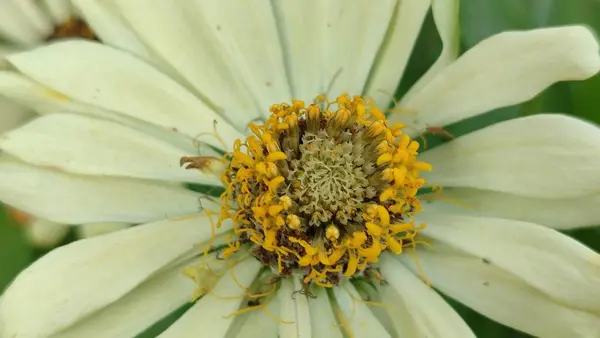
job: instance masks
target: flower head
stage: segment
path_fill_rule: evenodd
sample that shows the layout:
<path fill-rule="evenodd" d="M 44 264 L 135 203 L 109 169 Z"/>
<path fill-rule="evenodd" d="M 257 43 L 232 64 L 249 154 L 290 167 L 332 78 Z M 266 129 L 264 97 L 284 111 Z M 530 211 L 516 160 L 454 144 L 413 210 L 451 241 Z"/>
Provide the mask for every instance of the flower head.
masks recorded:
<path fill-rule="evenodd" d="M 0 334 L 8 336 L 133 336 L 191 300 L 194 304 L 161 334 L 166 337 L 340 336 L 445 336 L 468 337 L 474 334 L 432 286 L 500 322 L 535 335 L 594 336 L 598 331 L 600 261 L 598 254 L 543 224 L 557 228 L 591 225 L 597 221 L 591 202 L 600 186 L 595 170 L 600 163 L 600 133 L 596 126 L 561 115 L 541 115 L 501 122 L 429 149 L 412 137 L 490 110 L 526 100 L 556 81 L 589 78 L 600 66 L 595 37 L 584 27 L 568 27 L 504 33 L 487 39 L 456 60 L 456 12 L 437 0 L 432 7 L 445 48 L 439 60 L 397 104 L 387 93 L 394 92 L 423 19 L 431 4 L 426 1 L 365 1 L 348 8 L 345 1 L 226 2 L 212 6 L 199 6 L 194 2 L 156 1 L 152 6 L 131 0 L 108 2 L 75 1 L 104 44 L 80 41 L 61 42 L 6 58 L 11 67 L 0 73 L 0 91 L 47 114 L 6 135 L 0 142 L 0 199 L 9 204 L 52 221 L 68 223 L 122 222 L 140 224 L 125 230 L 76 242 L 53 251 L 21 273 L 0 299 Z M 543 315 L 545 320 L 532 320 L 523 313 Z M 579 216 L 564 216 L 567 204 Z"/>
<path fill-rule="evenodd" d="M 416 232 L 411 216 L 421 208 L 416 193 L 425 181 L 419 177 L 419 171 L 432 169 L 428 164 L 416 160 L 419 144 L 401 131 L 403 125 L 389 126 L 382 112 L 371 102 L 365 102 L 363 98 L 341 95 L 332 103 L 322 96 L 315 99 L 316 103 L 306 107 L 304 101 L 273 105 L 270 110 L 272 114 L 263 126 L 249 125 L 255 135 L 248 136 L 243 144 L 237 140 L 233 152 L 226 155 L 224 160 L 231 163 L 222 175 L 226 190 L 221 197 L 223 201 L 220 222 L 232 218 L 238 237 L 227 250 L 225 256 L 237 251 L 242 243 L 254 242 L 253 254 L 266 266 L 270 266 L 279 277 L 290 277 L 302 270 L 303 283 L 329 287 L 338 285 L 344 276 L 348 278 L 370 273 L 380 254 L 387 250 L 397 254 L 401 253 L 404 241 L 412 241 Z M 194 162 L 192 157 L 183 160 Z"/>

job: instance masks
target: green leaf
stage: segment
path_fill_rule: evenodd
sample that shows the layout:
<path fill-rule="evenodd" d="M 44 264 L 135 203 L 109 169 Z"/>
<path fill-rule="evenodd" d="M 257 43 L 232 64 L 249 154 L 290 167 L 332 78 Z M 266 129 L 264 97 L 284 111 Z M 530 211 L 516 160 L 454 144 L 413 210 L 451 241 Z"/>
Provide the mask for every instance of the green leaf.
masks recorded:
<path fill-rule="evenodd" d="M 442 47 L 442 43 L 436 28 L 431 11 L 430 11 L 426 17 L 423 26 L 415 44 L 413 51 L 409 59 L 407 67 L 400 84 L 395 94 L 395 98 L 401 98 L 414 84 L 433 64 L 441 53 Z"/>
<path fill-rule="evenodd" d="M 6 209 L 0 205 L 0 289 L 3 290 L 14 278 L 21 270 L 28 266 L 33 259 L 33 250 L 29 246 L 19 225 L 8 215 Z"/>
<path fill-rule="evenodd" d="M 224 187 L 210 185 L 198 184 L 188 184 L 187 186 L 190 190 L 201 193 L 206 194 L 206 195 L 218 198 L 225 191 Z"/>
<path fill-rule="evenodd" d="M 189 303 L 182 306 L 148 328 L 136 336 L 135 338 L 153 338 L 158 336 L 169 327 L 187 311 L 195 303 Z"/>
<path fill-rule="evenodd" d="M 569 84 L 572 94 L 573 107 L 572 114 L 600 125 L 600 75 L 597 75 L 586 81 L 573 83 Z"/>
<path fill-rule="evenodd" d="M 508 30 L 520 30 L 531 29 L 550 25 L 556 12 L 555 3 L 560 1 L 568 6 L 572 5 L 573 1 L 535 0 L 504 0 L 500 1 L 492 0 L 462 0 L 460 9 L 461 15 L 461 27 L 463 43 L 469 48 L 484 39 L 492 35 Z"/>

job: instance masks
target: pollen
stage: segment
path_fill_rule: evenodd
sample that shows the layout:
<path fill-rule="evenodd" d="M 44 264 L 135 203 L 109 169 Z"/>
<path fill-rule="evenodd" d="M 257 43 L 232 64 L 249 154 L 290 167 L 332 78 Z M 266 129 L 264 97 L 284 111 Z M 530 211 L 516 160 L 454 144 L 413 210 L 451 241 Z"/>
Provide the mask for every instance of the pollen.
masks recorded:
<path fill-rule="evenodd" d="M 417 160 L 419 144 L 401 131 L 404 125 L 391 125 L 372 100 L 344 94 L 332 101 L 319 95 L 311 105 L 297 99 L 287 103 L 275 104 L 270 107 L 271 115 L 263 125 L 249 124 L 252 135 L 235 143 L 233 152 L 227 153 L 220 163 L 226 167 L 221 177 L 227 190 L 221 195 L 222 210 L 218 225 L 228 219 L 232 219 L 236 235 L 227 249 L 228 256 L 244 246 L 278 277 L 301 276 L 305 285 L 336 286 L 345 279 L 366 276 L 376 270 L 379 257 L 383 251 L 401 255 L 404 247 L 415 244 L 415 236 L 422 227 L 414 225 L 413 215 L 421 210 L 417 192 L 425 182 L 420 176 L 421 171 L 433 169 L 429 164 Z M 206 166 L 205 162 L 198 162 L 198 166 Z M 197 163 L 186 159 L 192 166 Z"/>

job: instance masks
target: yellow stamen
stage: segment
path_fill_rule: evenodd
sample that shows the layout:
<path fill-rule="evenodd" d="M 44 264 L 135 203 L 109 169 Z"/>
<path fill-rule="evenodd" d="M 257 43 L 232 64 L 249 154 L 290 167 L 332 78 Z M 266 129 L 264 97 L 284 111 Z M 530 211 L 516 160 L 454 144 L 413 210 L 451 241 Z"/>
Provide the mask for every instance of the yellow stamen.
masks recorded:
<path fill-rule="evenodd" d="M 274 162 L 276 161 L 283 160 L 287 159 L 287 154 L 286 156 L 284 152 L 279 151 L 271 153 L 267 156 L 266 160 L 270 162 Z M 419 163 L 421 163 L 420 161 Z"/>
<path fill-rule="evenodd" d="M 286 219 L 287 223 L 290 228 L 295 230 L 301 227 L 299 226 L 301 225 L 299 217 L 295 215 L 288 215 Z"/>
<path fill-rule="evenodd" d="M 301 275 L 304 283 L 328 287 L 340 283 L 340 273 L 349 278 L 365 274 L 383 251 L 400 254 L 406 246 L 416 245 L 418 228 L 413 225 L 413 217 L 422 207 L 417 196 L 418 191 L 426 182 L 419 176 L 421 171 L 431 170 L 431 165 L 417 160 L 419 144 L 403 132 L 404 125 L 398 124 L 391 126 L 371 99 L 343 94 L 331 102 L 324 96 L 318 96 L 314 104 L 306 105 L 303 101 L 295 100 L 290 104 L 275 104 L 270 107 L 271 114 L 264 124 L 248 124 L 253 135 L 234 143 L 232 151 L 216 162 L 228 167 L 221 176 L 226 190 L 221 196 L 223 202 L 218 227 L 226 220 L 232 220 L 234 236 L 220 253 L 221 258 L 230 258 L 247 243 L 252 243 L 254 255 L 278 276 Z M 201 159 L 189 157 L 190 163 L 199 163 Z"/>
<path fill-rule="evenodd" d="M 338 239 L 340 235 L 339 231 L 337 227 L 333 225 L 331 225 L 327 227 L 325 235 L 327 239 L 331 240 L 329 241 L 334 241 Z"/>

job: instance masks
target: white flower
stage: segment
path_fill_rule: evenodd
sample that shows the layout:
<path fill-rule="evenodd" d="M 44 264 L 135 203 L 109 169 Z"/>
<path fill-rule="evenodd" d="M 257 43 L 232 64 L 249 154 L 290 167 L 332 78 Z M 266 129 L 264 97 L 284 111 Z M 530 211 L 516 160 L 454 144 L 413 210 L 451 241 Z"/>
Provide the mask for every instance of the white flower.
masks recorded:
<path fill-rule="evenodd" d="M 347 91 L 373 97 L 380 107 L 386 107 L 397 85 L 429 5 L 429 1 L 358 1 L 351 7 L 344 1 L 227 1 L 198 3 L 182 1 L 108 1 L 82 0 L 74 1 L 102 40 L 114 48 L 86 41 L 63 42 L 7 57 L 10 66 L 0 73 L 0 91 L 47 114 L 0 139 L 0 149 L 9 155 L 0 158 L 0 198 L 8 204 L 53 221 L 68 223 L 121 222 L 141 224 L 122 231 L 76 242 L 49 253 L 20 274 L 0 299 L 0 333 L 2 337 L 132 337 L 189 301 L 192 296 L 201 298 L 161 335 L 165 337 L 342 336 L 473 337 L 467 325 L 425 281 L 490 318 L 536 336 L 593 337 L 600 335 L 600 256 L 556 230 L 597 224 L 600 218 L 595 209 L 599 198 L 600 132 L 596 126 L 562 115 L 539 115 L 502 122 L 461 137 L 422 154 L 418 159 L 431 164 L 434 170 L 424 175 L 429 185 L 447 187 L 440 196 L 468 204 L 463 209 L 439 200 L 434 193 L 413 220 L 428 227 L 401 233 L 419 235 L 400 243 L 428 242 L 397 255 L 385 250 L 376 265 L 362 261 L 369 275 L 335 281 L 333 273 L 310 281 L 337 284 L 331 288 L 303 284 L 309 270 L 294 269 L 294 277 L 272 278 L 284 274 L 276 257 L 265 270 L 244 242 L 237 250 L 229 219 L 215 231 L 206 212 L 220 209 L 216 201 L 202 197 L 203 211 L 198 215 L 198 194 L 186 188 L 186 183 L 217 185 L 222 163 L 210 157 L 246 135 L 248 122 L 269 118 L 269 105 L 296 98 L 308 101 L 325 91 L 331 98 Z M 399 106 L 409 114 L 393 113 L 389 121 L 408 123 L 412 135 L 532 98 L 554 81 L 586 79 L 599 70 L 598 43 L 587 29 L 578 26 L 503 33 L 485 40 L 457 59 L 456 2 L 434 0 L 432 8 L 444 46 L 440 59 L 408 93 Z M 247 167 L 250 178 L 277 176 L 287 162 L 269 146 L 294 143 L 294 118 L 270 126 L 290 131 L 275 140 L 261 139 L 271 157 L 245 159 L 236 148 L 226 178 L 242 180 L 225 198 L 264 196 L 256 210 L 242 209 L 236 229 L 260 229 L 261 262 L 295 243 L 287 236 L 270 240 L 265 215 L 281 229 L 296 228 L 310 246 L 348 237 L 344 225 L 314 227 L 324 234 L 309 234 L 304 223 L 292 217 L 282 227 L 277 216 L 298 206 L 300 196 L 290 201 L 274 195 L 261 180 L 242 179 L 234 162 L 263 162 Z M 360 258 L 374 257 L 375 233 L 390 234 L 390 219 L 397 221 L 399 209 L 408 218 L 419 205 L 413 194 L 418 186 L 418 168 L 428 169 L 396 143 L 376 147 L 378 168 L 390 169 L 380 176 L 391 182 L 413 182 L 385 194 L 399 203 L 392 205 L 371 198 L 362 216 L 373 224 L 351 223 L 372 242 L 356 242 Z M 397 133 L 396 127 L 359 120 L 362 101 L 341 114 L 331 132 L 341 134 L 347 115 L 366 123 L 348 138 L 372 150 L 361 155 L 373 162 L 375 140 L 381 133 Z M 308 265 L 334 268 L 331 257 L 309 256 Z M 205 171 L 182 170 L 177 164 L 184 154 L 192 158 L 187 162 Z M 306 131 L 317 120 L 299 106 L 294 108 L 306 118 Z M 397 252 L 392 236 L 377 243 Z M 356 270 L 346 255 L 340 271 Z M 203 158 L 198 158 L 194 140 L 202 142 Z M 292 254 L 281 265 L 300 264 Z M 307 194 L 331 199 L 329 191 Z M 269 180 L 269 188 L 277 193 L 278 185 Z M 360 182 L 360 172 L 349 178 Z M 183 270 L 196 284 L 181 276 Z M 368 103 L 367 112 L 378 115 Z M 384 186 L 380 178 L 372 187 Z"/>

